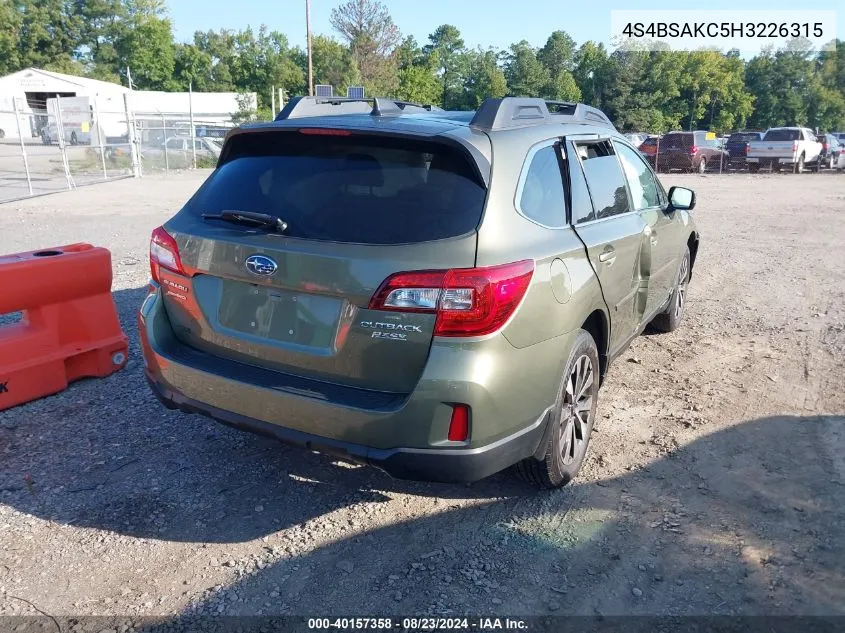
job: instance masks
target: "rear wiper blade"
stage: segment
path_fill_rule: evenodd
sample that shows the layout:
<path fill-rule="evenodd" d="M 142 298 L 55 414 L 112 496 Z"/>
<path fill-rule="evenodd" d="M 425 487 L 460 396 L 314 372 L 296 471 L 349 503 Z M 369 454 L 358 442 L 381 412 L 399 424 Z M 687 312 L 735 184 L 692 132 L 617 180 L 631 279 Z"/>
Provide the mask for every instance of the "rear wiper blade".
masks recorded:
<path fill-rule="evenodd" d="M 248 224 L 270 228 L 280 233 L 287 231 L 288 225 L 285 221 L 278 217 L 268 214 L 245 211 L 233 211 L 228 210 L 215 214 L 202 214 L 204 220 L 214 219 L 243 224 Z"/>

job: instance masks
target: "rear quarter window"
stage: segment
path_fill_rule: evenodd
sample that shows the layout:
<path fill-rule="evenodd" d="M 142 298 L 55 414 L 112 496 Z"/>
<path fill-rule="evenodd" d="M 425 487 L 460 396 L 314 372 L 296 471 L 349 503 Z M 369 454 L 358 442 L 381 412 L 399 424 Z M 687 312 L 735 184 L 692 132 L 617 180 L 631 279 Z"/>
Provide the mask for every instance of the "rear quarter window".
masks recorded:
<path fill-rule="evenodd" d="M 478 178 L 470 157 L 457 148 L 441 143 L 386 136 L 362 135 L 338 136 L 308 135 L 288 130 L 242 134 L 229 138 L 223 162 L 189 203 L 188 210 L 198 215 L 229 210 L 251 211 L 275 215 L 288 222 L 288 235 L 315 240 L 376 244 L 418 243 L 455 237 L 474 231 L 480 223 L 487 191 Z"/>

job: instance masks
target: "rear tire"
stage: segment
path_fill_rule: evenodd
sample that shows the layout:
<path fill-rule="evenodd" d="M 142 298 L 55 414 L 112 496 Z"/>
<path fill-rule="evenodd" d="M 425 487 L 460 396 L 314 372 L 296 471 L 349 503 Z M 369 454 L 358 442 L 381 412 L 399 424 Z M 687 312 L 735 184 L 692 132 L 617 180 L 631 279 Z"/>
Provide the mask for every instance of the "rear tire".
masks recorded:
<path fill-rule="evenodd" d="M 805 162 L 805 158 L 803 154 L 799 158 L 797 164 L 796 162 L 794 169 L 794 173 L 799 174 L 804 173 Z"/>
<path fill-rule="evenodd" d="M 6 135 L 4 130 L 2 129 L 0 129 L 0 139 L 4 139 Z"/>
<path fill-rule="evenodd" d="M 748 169 L 749 173 L 753 174 L 757 174 L 759 171 L 759 165 L 757 164 L 752 164 L 748 163 Z"/>
<path fill-rule="evenodd" d="M 707 167 L 706 160 L 702 158 L 697 168 L 697 172 L 700 174 L 704 174 L 706 171 Z"/>
<path fill-rule="evenodd" d="M 557 397 L 550 414 L 548 439 L 542 461 L 530 457 L 515 465 L 516 475 L 540 488 L 550 489 L 564 486 L 576 476 L 584 460 L 595 418 L 600 376 L 600 368 L 596 343 L 588 332 L 580 330 L 577 335 L 563 374 Z"/>
<path fill-rule="evenodd" d="M 675 287 L 670 298 L 669 305 L 666 311 L 658 315 L 652 320 L 651 325 L 659 331 L 668 333 L 678 329 L 681 323 L 685 309 L 689 279 L 690 279 L 691 261 L 689 247 L 686 247 L 684 257 L 682 261 Z"/>

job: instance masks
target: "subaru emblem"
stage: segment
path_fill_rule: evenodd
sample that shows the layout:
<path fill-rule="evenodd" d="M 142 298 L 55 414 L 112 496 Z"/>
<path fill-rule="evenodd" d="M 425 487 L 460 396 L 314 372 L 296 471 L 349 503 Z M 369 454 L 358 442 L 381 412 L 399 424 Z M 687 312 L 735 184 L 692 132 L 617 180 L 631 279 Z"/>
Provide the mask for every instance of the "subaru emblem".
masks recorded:
<path fill-rule="evenodd" d="M 244 263 L 248 271 L 253 274 L 258 276 L 267 277 L 272 275 L 277 271 L 278 267 L 277 263 L 272 258 L 262 255 L 256 255 L 249 256 Z"/>

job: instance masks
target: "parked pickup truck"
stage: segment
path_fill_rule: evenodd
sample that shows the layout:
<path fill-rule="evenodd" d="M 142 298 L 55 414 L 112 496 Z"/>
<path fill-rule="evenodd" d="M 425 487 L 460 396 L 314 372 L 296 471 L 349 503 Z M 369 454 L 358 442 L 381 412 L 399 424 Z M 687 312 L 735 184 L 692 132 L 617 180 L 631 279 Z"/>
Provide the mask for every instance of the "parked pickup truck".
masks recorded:
<path fill-rule="evenodd" d="M 808 128 L 792 127 L 770 128 L 761 141 L 751 141 L 748 145 L 747 160 L 749 171 L 756 172 L 762 167 L 771 167 L 773 171 L 780 171 L 782 165 L 790 166 L 796 173 L 803 172 L 806 165 L 817 163 L 822 152 L 822 144 L 817 141 L 815 133 Z"/>

